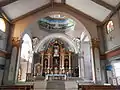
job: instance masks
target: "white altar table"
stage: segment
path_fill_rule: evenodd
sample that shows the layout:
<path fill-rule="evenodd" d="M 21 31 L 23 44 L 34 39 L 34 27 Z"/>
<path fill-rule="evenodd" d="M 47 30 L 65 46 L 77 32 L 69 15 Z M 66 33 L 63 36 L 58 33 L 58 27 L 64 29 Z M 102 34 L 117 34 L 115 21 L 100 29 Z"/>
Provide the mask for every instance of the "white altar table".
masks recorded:
<path fill-rule="evenodd" d="M 55 80 L 56 79 L 63 78 L 63 80 L 66 80 L 66 74 L 48 74 L 45 76 L 45 80 L 49 80 L 50 79 Z"/>

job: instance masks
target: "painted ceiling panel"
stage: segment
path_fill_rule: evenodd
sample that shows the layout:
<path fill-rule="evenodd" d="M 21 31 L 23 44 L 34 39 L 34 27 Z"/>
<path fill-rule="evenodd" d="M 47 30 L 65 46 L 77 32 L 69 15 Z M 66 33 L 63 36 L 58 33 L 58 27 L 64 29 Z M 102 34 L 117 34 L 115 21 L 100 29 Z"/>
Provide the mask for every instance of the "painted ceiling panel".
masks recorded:
<path fill-rule="evenodd" d="M 71 6 L 75 8 L 88 15 L 100 21 L 102 21 L 109 15 L 111 11 L 108 9 L 102 6 L 97 4 L 94 2 L 90 0 L 66 0 L 66 3 Z"/>
<path fill-rule="evenodd" d="M 101 0 L 113 6 L 115 6 L 120 3 L 120 0 Z"/>
<path fill-rule="evenodd" d="M 19 0 L 15 2 L 10 4 L 3 7 L 2 6 L 3 11 L 7 14 L 7 17 L 8 15 L 10 19 L 14 19 L 23 15 L 38 8 L 44 5 L 49 3 L 50 0 Z"/>

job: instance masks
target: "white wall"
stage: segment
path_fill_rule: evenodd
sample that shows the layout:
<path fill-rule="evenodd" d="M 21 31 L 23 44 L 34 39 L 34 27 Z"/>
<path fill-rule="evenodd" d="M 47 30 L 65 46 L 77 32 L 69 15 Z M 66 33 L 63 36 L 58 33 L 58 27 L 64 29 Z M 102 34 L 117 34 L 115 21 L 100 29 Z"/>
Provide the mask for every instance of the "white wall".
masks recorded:
<path fill-rule="evenodd" d="M 26 30 L 26 28 L 41 18 L 46 16 L 47 13 L 47 15 L 51 12 L 55 12 L 55 11 L 59 12 L 63 12 L 67 14 L 66 15 L 68 14 L 70 18 L 73 17 L 71 18 L 75 18 L 81 22 L 85 27 L 88 31 L 92 37 L 92 38 L 96 38 L 95 37 L 97 38 L 97 27 L 96 28 L 97 24 L 92 21 L 88 19 L 87 19 L 81 15 L 77 15 L 76 13 L 72 12 L 69 10 L 63 7 L 56 7 L 53 9 L 54 8 L 49 8 L 45 9 L 42 11 L 38 12 L 34 14 L 24 18 L 16 22 L 15 21 L 14 36 L 16 37 L 20 37 L 20 34 Z M 34 29 L 32 28 L 30 28 L 30 30 L 34 30 L 35 32 L 35 27 Z M 38 33 L 39 37 L 40 35 L 39 34 L 41 33 Z M 81 28 L 78 29 L 81 30 Z M 38 25 L 37 27 L 39 28 Z M 38 30 L 37 32 L 39 32 Z"/>
<path fill-rule="evenodd" d="M 5 32 L 2 32 L 0 29 L 0 37 L 1 35 L 2 39 L 0 39 L 0 50 L 5 50 L 6 48 L 6 44 L 7 38 L 6 40 L 7 37 Z"/>
<path fill-rule="evenodd" d="M 84 50 L 84 55 L 83 53 L 84 57 L 84 61 L 85 67 L 84 66 L 85 74 L 85 78 L 90 79 L 92 79 L 92 68 L 91 57 L 91 53 L 90 46 L 89 42 L 82 42 L 81 48 L 83 52 Z"/>
<path fill-rule="evenodd" d="M 5 65 L 5 58 L 1 57 L 0 58 L 0 68 L 1 66 L 0 71 L 0 85 L 1 85 L 3 78 L 4 71 Z"/>
<path fill-rule="evenodd" d="M 120 17 L 119 19 L 120 16 L 118 11 L 114 16 L 113 14 L 113 17 L 109 20 L 112 20 L 114 25 L 114 31 L 113 31 L 108 34 L 107 35 L 106 29 L 107 29 L 105 24 L 104 27 L 104 33 L 106 44 L 106 51 L 109 51 L 116 48 L 120 46 Z M 110 37 L 112 37 L 112 40 L 110 40 Z"/>

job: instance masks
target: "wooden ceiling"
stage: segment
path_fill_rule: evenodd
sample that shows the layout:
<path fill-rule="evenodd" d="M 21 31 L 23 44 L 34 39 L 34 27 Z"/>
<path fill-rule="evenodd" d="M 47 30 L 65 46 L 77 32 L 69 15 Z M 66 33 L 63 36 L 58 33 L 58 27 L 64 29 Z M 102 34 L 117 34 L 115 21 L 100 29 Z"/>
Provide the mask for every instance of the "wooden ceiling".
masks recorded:
<path fill-rule="evenodd" d="M 32 14 L 30 13 L 34 12 L 39 11 L 40 8 L 46 7 L 50 5 L 54 5 L 54 3 L 57 3 L 66 5 L 68 7 L 73 8 L 73 10 L 77 10 L 78 13 L 82 13 L 82 15 L 86 16 L 91 19 L 96 20 L 100 22 L 104 22 L 108 20 L 113 14 L 117 12 L 117 11 L 120 7 L 120 0 L 0 0 L 0 7 L 1 9 L 5 14 L 11 21 L 15 21 L 16 19 L 21 18 L 24 16 L 30 15 L 28 13 Z"/>

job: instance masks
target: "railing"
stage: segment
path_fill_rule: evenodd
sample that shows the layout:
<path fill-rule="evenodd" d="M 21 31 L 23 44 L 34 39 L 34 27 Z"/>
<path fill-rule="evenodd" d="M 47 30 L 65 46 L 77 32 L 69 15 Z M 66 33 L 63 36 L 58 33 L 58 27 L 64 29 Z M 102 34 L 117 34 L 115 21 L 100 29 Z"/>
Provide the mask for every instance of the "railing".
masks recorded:
<path fill-rule="evenodd" d="M 113 86 L 109 85 L 111 86 L 101 85 L 78 85 L 78 90 L 120 90 L 120 86 Z"/>
<path fill-rule="evenodd" d="M 0 86 L 0 90 L 34 90 L 34 89 L 33 85 L 11 85 L 7 86 Z"/>

